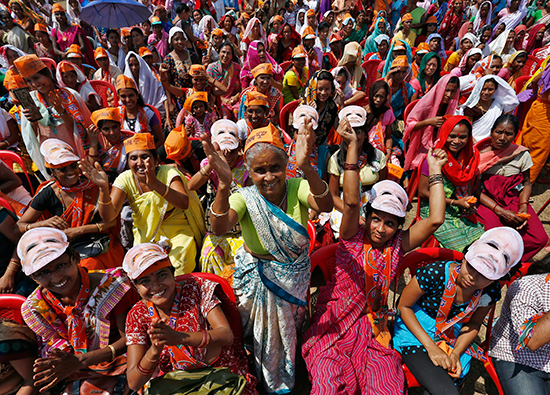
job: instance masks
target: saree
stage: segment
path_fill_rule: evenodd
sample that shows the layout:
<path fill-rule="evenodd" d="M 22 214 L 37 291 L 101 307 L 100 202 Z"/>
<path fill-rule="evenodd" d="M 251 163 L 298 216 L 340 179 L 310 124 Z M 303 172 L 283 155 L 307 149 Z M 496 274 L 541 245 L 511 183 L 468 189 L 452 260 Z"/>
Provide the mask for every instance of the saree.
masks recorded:
<path fill-rule="evenodd" d="M 373 53 L 378 51 L 378 46 L 375 40 L 379 35 L 385 34 L 385 32 L 383 32 L 379 29 L 378 24 L 380 22 L 384 22 L 385 25 L 387 23 L 386 22 L 384 18 L 380 17 L 378 17 L 374 25 L 374 32 L 366 38 L 366 40 L 362 52 L 363 58 L 366 54 L 371 53 Z"/>
<path fill-rule="evenodd" d="M 239 192 L 245 199 L 247 211 L 263 245 L 276 260 L 261 259 L 247 252 L 244 247 L 239 249 L 235 257 L 235 271 L 233 277 L 233 287 L 238 297 L 238 308 L 241 315 L 245 339 L 253 338 L 254 361 L 258 378 L 268 393 L 288 393 L 294 386 L 296 367 L 295 358 L 298 332 L 302 325 L 307 309 L 307 292 L 310 278 L 309 239 L 306 228 L 276 206 L 266 200 L 259 192 L 256 186 L 242 188 Z"/>
<path fill-rule="evenodd" d="M 240 73 L 240 77 L 241 85 L 243 89 L 251 86 L 254 79 L 252 74 L 252 70 L 261 63 L 258 53 L 258 44 L 263 44 L 266 49 L 265 40 L 261 41 L 257 40 L 256 41 L 252 41 L 248 47 L 246 58 Z M 266 59 L 266 63 L 271 63 L 273 68 L 273 78 L 277 81 L 282 81 L 284 76 L 284 72 L 280 65 L 276 62 L 268 52 L 264 48 Z"/>
<path fill-rule="evenodd" d="M 521 154 L 525 155 L 527 148 L 513 144 L 506 149 L 497 151 L 492 150 L 481 154 L 480 169 L 482 173 L 482 191 L 502 207 L 517 213 L 519 209 L 520 195 L 523 188 L 524 177 L 521 171 L 513 175 L 506 174 L 506 176 L 486 171 L 497 165 L 505 165 Z M 518 231 L 522 237 L 524 244 L 524 253 L 521 262 L 529 262 L 546 244 L 548 237 L 539 218 L 529 203 L 528 212 L 531 216 L 526 226 Z M 487 230 L 495 227 L 506 226 L 501 220 L 490 208 L 480 205 L 476 213 L 477 217 Z M 492 145 L 489 137 L 476 144 L 480 149 Z"/>
<path fill-rule="evenodd" d="M 204 213 L 196 192 L 187 190 L 188 179 L 176 169 L 170 166 L 159 166 L 157 172 L 158 180 L 168 186 L 176 176 L 180 178 L 189 197 L 189 206 L 187 210 L 182 210 L 174 207 L 158 193 L 154 191 L 142 193 L 137 185 L 131 170 L 127 170 L 117 177 L 113 185 L 126 193 L 132 210 L 134 245 L 157 242 L 163 236 L 168 239 L 171 245 L 169 256 L 175 271 L 176 276 L 178 275 L 192 272 L 195 267 L 195 257 L 202 244 L 202 240 L 205 232 Z"/>
<path fill-rule="evenodd" d="M 376 327 L 371 326 L 371 318 L 386 318 L 390 313 L 387 308 L 389 286 L 404 255 L 401 246 L 403 231 L 398 232 L 383 249 L 373 249 L 364 235 L 364 229 L 362 226 L 357 235 L 348 240 L 340 240 L 336 253 L 335 265 L 330 279 L 321 290 L 311 325 L 304 335 L 302 353 L 312 379 L 312 393 L 319 394 L 345 393 L 350 394 L 385 394 L 389 395 L 405 393 L 404 386 L 404 375 L 400 356 L 379 337 L 375 335 Z M 377 290 L 380 290 L 379 306 L 387 306 L 372 314 L 372 308 L 376 298 Z"/>
<path fill-rule="evenodd" d="M 207 66 L 207 74 L 216 80 L 222 82 L 228 89 L 226 94 L 222 96 L 225 99 L 229 99 L 237 93 L 241 88 L 239 79 L 241 70 L 239 65 L 233 61 L 228 69 L 224 70 L 220 60 Z M 223 115 L 232 119 L 237 117 L 240 103 L 237 101 L 235 104 L 231 105 L 227 103 L 221 102 L 221 104 Z"/>
<path fill-rule="evenodd" d="M 458 33 L 462 25 L 462 20 L 464 8 L 464 2 L 462 1 L 461 9 L 459 11 L 457 16 L 454 12 L 454 6 L 449 7 L 444 16 L 439 27 L 438 32 L 443 38 L 444 44 L 445 49 L 451 49 L 454 41 L 458 36 Z"/>
<path fill-rule="evenodd" d="M 81 26 L 77 25 L 71 25 L 63 32 L 61 32 L 58 27 L 53 28 L 51 32 L 51 36 L 55 39 L 61 51 L 66 51 L 72 44 L 76 44 L 80 46 L 78 36 L 82 36 L 85 44 L 85 48 L 81 48 L 84 59 L 84 63 L 92 66 L 97 68 L 97 64 L 94 57 L 94 51 L 90 41 L 88 39 Z"/>

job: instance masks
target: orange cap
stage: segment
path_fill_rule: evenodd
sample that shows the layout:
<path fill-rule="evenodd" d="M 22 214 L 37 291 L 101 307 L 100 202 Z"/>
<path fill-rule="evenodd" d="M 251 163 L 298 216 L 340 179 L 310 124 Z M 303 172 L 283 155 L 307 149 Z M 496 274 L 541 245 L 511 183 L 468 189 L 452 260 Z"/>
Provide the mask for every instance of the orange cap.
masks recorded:
<path fill-rule="evenodd" d="M 94 124 L 98 126 L 99 121 L 103 121 L 107 120 L 116 122 L 121 123 L 120 115 L 118 107 L 108 107 L 104 108 L 94 111 L 91 115 L 91 119 Z"/>
<path fill-rule="evenodd" d="M 72 63 L 68 61 L 62 61 L 59 65 L 59 69 L 61 73 L 63 73 L 71 71 L 76 72 L 74 67 Z"/>
<path fill-rule="evenodd" d="M 407 20 L 412 20 L 413 18 L 411 14 L 409 13 L 407 13 L 403 15 L 401 19 L 402 22 L 409 21 Z"/>
<path fill-rule="evenodd" d="M 121 33 L 122 37 L 126 37 L 131 35 L 131 28 L 121 28 Z"/>
<path fill-rule="evenodd" d="M 255 105 L 269 107 L 269 102 L 267 96 L 256 91 L 251 91 L 246 94 L 245 106 L 247 107 Z"/>
<path fill-rule="evenodd" d="M 191 112 L 192 108 L 193 105 L 195 101 L 202 101 L 206 103 L 208 103 L 208 94 L 205 92 L 195 92 L 189 96 L 185 101 L 184 105 L 182 106 L 189 112 Z"/>
<path fill-rule="evenodd" d="M 67 51 L 67 57 L 83 57 L 81 50 L 79 45 L 75 44 L 71 44 Z"/>
<path fill-rule="evenodd" d="M 151 24 L 153 25 L 162 24 L 162 23 L 159 17 L 155 16 L 154 15 L 151 19 Z"/>
<path fill-rule="evenodd" d="M 222 37 L 224 34 L 222 30 L 223 29 L 217 28 L 213 30 L 211 34 L 215 36 L 217 36 Z"/>
<path fill-rule="evenodd" d="M 252 130 L 252 131 L 246 141 L 244 152 L 245 152 L 254 145 L 258 143 L 267 143 L 275 146 L 284 150 L 284 145 L 281 139 L 280 134 L 276 127 L 270 122 L 266 127 L 256 129 Z"/>
<path fill-rule="evenodd" d="M 244 12 L 242 13 L 241 14 L 241 18 L 244 19 L 251 19 L 250 15 L 248 13 Z"/>
<path fill-rule="evenodd" d="M 117 92 L 121 89 L 127 88 L 128 89 L 133 89 L 137 91 L 138 91 L 137 87 L 133 79 L 132 79 L 128 77 L 123 74 L 122 74 L 117 77 L 117 78 L 115 82 Z"/>
<path fill-rule="evenodd" d="M 307 56 L 307 54 L 301 45 L 295 47 L 292 52 L 292 58 L 306 58 Z"/>
<path fill-rule="evenodd" d="M 202 72 L 206 72 L 206 68 L 202 65 L 194 64 L 190 66 L 189 74 L 192 76 L 200 76 L 204 73 Z"/>
<path fill-rule="evenodd" d="M 265 74 L 273 75 L 273 67 L 271 63 L 262 63 L 255 67 L 251 72 L 255 79 L 258 75 Z"/>
<path fill-rule="evenodd" d="M 107 57 L 108 59 L 108 55 L 106 51 L 103 47 L 98 47 L 94 52 L 94 59 L 98 59 Z"/>
<path fill-rule="evenodd" d="M 392 69 L 394 67 L 409 67 L 409 65 L 407 57 L 404 55 L 400 55 L 394 59 L 391 65 Z"/>
<path fill-rule="evenodd" d="M 330 35 L 329 44 L 331 44 L 335 42 L 342 41 L 342 39 L 340 35 L 336 33 L 333 33 Z"/>
<path fill-rule="evenodd" d="M 309 26 L 305 28 L 302 34 L 302 39 L 315 39 L 316 37 L 315 30 L 310 26 Z"/>
<path fill-rule="evenodd" d="M 182 124 L 171 131 L 167 137 L 165 141 L 164 145 L 168 159 L 180 161 L 184 160 L 188 157 L 192 150 L 192 148 L 185 131 L 185 125 Z"/>
<path fill-rule="evenodd" d="M 10 67 L 7 71 L 5 75 L 3 84 L 5 88 L 9 91 L 9 90 L 21 88 L 28 87 L 28 86 L 24 80 L 18 73 L 16 68 L 14 67 Z"/>
<path fill-rule="evenodd" d="M 428 24 L 435 24 L 433 23 L 437 24 L 438 22 L 437 23 L 437 18 L 433 15 L 429 17 L 426 22 Z"/>
<path fill-rule="evenodd" d="M 315 10 L 313 9 L 308 9 L 306 13 L 306 17 L 310 16 L 314 16 L 315 14 Z"/>
<path fill-rule="evenodd" d="M 153 53 L 146 47 L 141 47 L 139 50 L 139 56 L 143 58 L 143 57 L 148 56 L 153 56 Z"/>
<path fill-rule="evenodd" d="M 124 145 L 127 153 L 139 150 L 155 150 L 155 144 L 153 136 L 149 133 L 136 133 L 135 135 L 129 138 L 124 141 Z"/>
<path fill-rule="evenodd" d="M 64 8 L 58 3 L 54 3 L 52 7 L 52 13 L 59 12 L 66 12 Z"/>
<path fill-rule="evenodd" d="M 281 23 L 284 23 L 284 20 L 282 16 L 278 15 L 275 16 L 273 21 L 277 21 Z"/>
<path fill-rule="evenodd" d="M 43 24 L 37 23 L 34 26 L 35 33 L 36 31 L 40 31 L 45 33 L 48 33 L 47 26 Z"/>
<path fill-rule="evenodd" d="M 415 54 L 419 54 L 426 53 L 430 52 L 430 48 L 428 44 L 424 42 L 421 42 L 418 46 L 416 50 Z"/>
<path fill-rule="evenodd" d="M 19 73 L 23 78 L 28 78 L 35 74 L 41 70 L 48 67 L 35 55 L 33 54 L 31 55 L 21 56 L 13 62 Z"/>

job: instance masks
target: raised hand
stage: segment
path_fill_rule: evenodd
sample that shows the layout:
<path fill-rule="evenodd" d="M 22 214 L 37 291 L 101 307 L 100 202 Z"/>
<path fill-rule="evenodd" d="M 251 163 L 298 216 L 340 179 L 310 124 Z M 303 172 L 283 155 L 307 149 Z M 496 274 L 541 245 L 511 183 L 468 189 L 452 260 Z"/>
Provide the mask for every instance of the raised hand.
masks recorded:
<path fill-rule="evenodd" d="M 99 135 L 100 131 L 98 127 L 94 124 L 93 123 L 87 128 L 87 132 L 90 143 L 91 146 L 95 147 L 98 145 L 99 141 Z"/>
<path fill-rule="evenodd" d="M 342 136 L 342 137 L 348 146 L 352 143 L 357 141 L 357 136 L 355 132 L 351 126 L 347 118 L 343 118 L 340 122 L 337 129 L 337 133 Z"/>
<path fill-rule="evenodd" d="M 311 155 L 315 144 L 316 134 L 313 128 L 313 121 L 310 117 L 306 117 L 305 121 L 300 127 L 296 136 L 295 155 L 296 159 L 296 163 L 299 168 L 303 170 L 307 167 L 311 165 Z"/>
<path fill-rule="evenodd" d="M 99 162 L 95 162 L 90 158 L 86 158 L 78 162 L 83 175 L 95 184 L 101 188 L 105 188 L 109 189 L 109 182 L 108 177 L 104 170 Z"/>
<path fill-rule="evenodd" d="M 155 168 L 151 163 L 151 159 L 149 156 L 145 161 L 145 168 L 146 184 L 152 191 L 156 185 L 154 184 L 158 181 L 156 175 Z"/>
<path fill-rule="evenodd" d="M 48 94 L 50 102 L 55 109 L 57 113 L 63 113 L 64 109 L 61 102 L 61 98 L 59 95 L 59 90 L 55 89 L 56 90 L 53 90 Z"/>
<path fill-rule="evenodd" d="M 207 134 L 203 134 L 201 137 L 203 147 L 208 159 L 210 165 L 215 172 L 218 177 L 219 181 L 220 189 L 222 185 L 225 187 L 229 187 L 232 181 L 231 169 L 226 160 L 224 156 L 220 152 L 218 144 L 216 143 L 213 145 L 210 138 Z"/>
<path fill-rule="evenodd" d="M 439 169 L 439 170 L 446 164 L 448 160 L 448 157 L 447 152 L 441 149 L 437 149 L 429 148 L 428 152 L 427 157 L 428 166 L 433 168 L 434 167 Z"/>

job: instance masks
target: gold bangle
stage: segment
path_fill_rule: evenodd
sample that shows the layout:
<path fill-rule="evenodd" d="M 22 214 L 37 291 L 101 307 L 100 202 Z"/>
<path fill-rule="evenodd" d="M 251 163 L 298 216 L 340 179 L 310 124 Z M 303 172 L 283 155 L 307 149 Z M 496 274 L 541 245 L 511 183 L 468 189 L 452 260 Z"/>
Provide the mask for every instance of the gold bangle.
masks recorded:
<path fill-rule="evenodd" d="M 144 356 L 145 356 L 146 360 L 150 363 L 154 365 L 155 364 L 158 362 L 158 359 L 153 361 L 154 360 L 151 360 L 147 355 L 147 351 Z"/>
<path fill-rule="evenodd" d="M 32 224 L 28 223 L 25 225 L 25 232 L 29 231 L 29 226 Z"/>
<path fill-rule="evenodd" d="M 166 187 L 165 193 L 161 196 L 164 198 L 166 197 L 170 189 L 168 185 L 164 186 Z"/>
<path fill-rule="evenodd" d="M 205 177 L 209 177 L 210 175 L 210 173 L 205 170 L 204 171 L 204 167 L 201 167 L 199 171 L 202 176 Z"/>
<path fill-rule="evenodd" d="M 101 233 L 103 230 L 100 224 L 98 223 L 94 224 L 96 225 L 99 233 Z"/>
<path fill-rule="evenodd" d="M 111 352 L 111 360 L 109 361 L 113 361 L 116 357 L 116 351 L 114 347 L 110 344 L 107 346 L 110 348 Z"/>
<path fill-rule="evenodd" d="M 327 183 L 323 180 L 322 181 L 325 185 L 325 189 L 323 193 L 317 195 L 312 193 L 310 189 L 310 194 L 315 198 L 320 198 L 318 199 L 325 197 L 329 192 L 329 187 Z"/>
<path fill-rule="evenodd" d="M 110 200 L 107 202 L 103 202 L 98 200 L 98 204 L 101 205 L 102 205 L 106 206 L 111 204 L 112 202 L 112 200 Z"/>

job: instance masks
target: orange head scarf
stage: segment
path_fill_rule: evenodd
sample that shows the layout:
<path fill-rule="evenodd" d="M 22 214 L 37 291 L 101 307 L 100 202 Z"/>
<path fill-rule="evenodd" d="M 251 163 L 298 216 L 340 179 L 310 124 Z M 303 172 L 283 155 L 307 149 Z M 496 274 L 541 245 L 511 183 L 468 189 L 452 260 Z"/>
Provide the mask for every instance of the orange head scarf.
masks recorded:
<path fill-rule="evenodd" d="M 271 63 L 262 63 L 255 67 L 251 72 L 254 78 L 255 78 L 259 75 L 265 74 L 272 75 L 273 75 L 273 67 Z"/>
<path fill-rule="evenodd" d="M 446 151 L 448 155 L 448 161 L 444 166 L 442 170 L 447 179 L 452 182 L 455 186 L 466 186 L 478 173 L 478 168 L 480 160 L 480 152 L 474 147 L 472 135 L 472 126 L 467 117 L 454 115 L 446 119 L 439 132 L 439 138 L 434 149 L 442 149 Z M 468 124 L 469 135 L 468 141 L 459 153 L 457 158 L 454 157 L 446 146 L 447 139 L 451 132 L 460 122 L 464 122 Z"/>
<path fill-rule="evenodd" d="M 101 58 L 105 58 L 109 56 L 108 55 L 105 49 L 101 47 L 98 47 L 94 52 L 94 57 L 96 60 Z"/>
<path fill-rule="evenodd" d="M 256 91 L 251 91 L 247 93 L 245 103 L 245 107 L 256 105 L 262 106 L 269 107 L 269 104 L 267 96 Z"/>
<path fill-rule="evenodd" d="M 148 56 L 153 56 L 153 53 L 146 47 L 141 47 L 139 50 L 139 56 L 143 58 L 143 57 Z"/>

